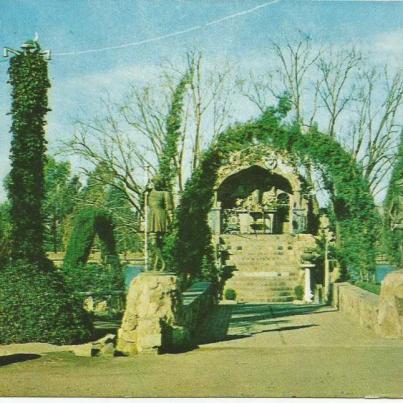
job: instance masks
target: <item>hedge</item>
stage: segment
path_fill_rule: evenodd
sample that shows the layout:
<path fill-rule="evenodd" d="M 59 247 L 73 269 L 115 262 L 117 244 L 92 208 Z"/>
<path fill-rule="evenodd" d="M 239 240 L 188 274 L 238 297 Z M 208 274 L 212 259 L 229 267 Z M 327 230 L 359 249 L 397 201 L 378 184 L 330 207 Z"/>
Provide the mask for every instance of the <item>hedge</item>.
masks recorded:
<path fill-rule="evenodd" d="M 63 277 L 52 265 L 48 260 L 40 264 L 25 263 L 20 261 L 15 263 L 0 270 L 0 343 L 48 342 L 58 344 L 72 344 L 85 341 L 90 338 L 93 331 L 91 318 L 82 308 L 82 301 L 74 298 L 72 290 L 66 288 Z"/>

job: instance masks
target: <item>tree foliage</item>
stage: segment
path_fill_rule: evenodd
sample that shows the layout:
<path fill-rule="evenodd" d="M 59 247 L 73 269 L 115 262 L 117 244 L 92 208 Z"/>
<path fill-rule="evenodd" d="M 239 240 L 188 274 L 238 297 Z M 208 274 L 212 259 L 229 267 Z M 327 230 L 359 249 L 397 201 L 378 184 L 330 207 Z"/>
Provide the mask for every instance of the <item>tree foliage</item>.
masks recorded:
<path fill-rule="evenodd" d="M 139 235 L 139 224 L 138 213 L 133 207 L 120 187 L 117 183 L 118 179 L 113 179 L 109 170 L 102 164 L 98 164 L 94 170 L 89 172 L 86 185 L 80 191 L 77 197 L 77 202 L 70 221 L 70 228 L 65 233 L 66 239 L 70 239 L 75 215 L 81 211 L 89 209 L 102 210 L 106 213 L 110 214 L 113 220 L 116 246 L 119 253 L 130 251 L 136 251 L 142 248 L 141 241 Z"/>
<path fill-rule="evenodd" d="M 401 135 L 398 153 L 394 166 L 384 204 L 384 228 L 386 248 L 389 256 L 394 264 L 398 266 L 402 264 L 403 258 L 402 248 L 403 242 L 403 230 L 401 227 L 401 218 L 403 214 L 403 206 L 401 205 L 403 196 L 403 133 Z"/>
<path fill-rule="evenodd" d="M 8 202 L 3 202 L 5 203 L 0 204 L 0 268 L 4 266 L 9 260 L 11 253 L 10 243 L 11 231 L 10 207 Z"/>
<path fill-rule="evenodd" d="M 45 250 L 56 252 L 64 250 L 63 241 L 66 223 L 68 221 L 68 217 L 72 214 L 77 203 L 81 185 L 78 176 L 71 176 L 71 170 L 70 163 L 66 161 L 56 161 L 53 157 L 49 157 L 45 166 L 45 197 L 43 210 L 45 221 Z"/>

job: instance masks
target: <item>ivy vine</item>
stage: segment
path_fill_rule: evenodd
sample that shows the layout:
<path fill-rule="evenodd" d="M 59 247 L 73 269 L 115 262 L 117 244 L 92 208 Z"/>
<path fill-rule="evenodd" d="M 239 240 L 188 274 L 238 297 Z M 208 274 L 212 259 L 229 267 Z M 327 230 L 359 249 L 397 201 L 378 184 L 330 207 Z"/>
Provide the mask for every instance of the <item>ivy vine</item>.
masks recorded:
<path fill-rule="evenodd" d="M 193 69 L 191 66 L 185 73 L 173 93 L 171 103 L 166 122 L 166 133 L 159 162 L 159 174 L 161 182 L 160 185 L 162 189 L 169 190 L 171 191 L 173 187 L 173 182 L 178 172 L 179 167 L 177 159 L 178 153 L 178 145 L 181 135 L 181 129 L 183 106 L 184 97 L 186 92 L 186 87 L 193 77 Z"/>
<path fill-rule="evenodd" d="M 402 214 L 403 207 L 401 204 L 401 199 L 403 195 L 403 132 L 400 137 L 400 141 L 397 158 L 394 165 L 388 189 L 384 204 L 385 219 L 384 222 L 384 235 L 386 250 L 392 263 L 399 267 L 403 262 L 402 246 L 403 244 L 403 229 L 395 227 L 396 223 L 394 223 L 392 215 Z"/>
<path fill-rule="evenodd" d="M 165 254 L 171 268 L 188 278 L 217 278 L 218 274 L 215 267 L 211 243 L 211 235 L 207 220 L 207 216 L 212 206 L 212 196 L 218 170 L 231 153 L 253 144 L 260 144 L 268 146 L 280 152 L 286 151 L 302 162 L 306 161 L 321 168 L 331 196 L 331 209 L 336 225 L 338 240 L 338 258 L 343 267 L 353 273 L 362 275 L 373 271 L 375 263 L 375 245 L 380 227 L 380 218 L 376 210 L 369 186 L 362 173 L 361 169 L 355 162 L 350 155 L 337 141 L 315 130 L 303 135 L 298 126 L 284 123 L 284 119 L 289 111 L 289 102 L 287 98 L 281 98 L 277 107 L 270 107 L 259 119 L 235 126 L 222 133 L 204 154 L 200 165 L 186 184 L 180 203 L 176 211 L 172 234 L 165 241 Z"/>

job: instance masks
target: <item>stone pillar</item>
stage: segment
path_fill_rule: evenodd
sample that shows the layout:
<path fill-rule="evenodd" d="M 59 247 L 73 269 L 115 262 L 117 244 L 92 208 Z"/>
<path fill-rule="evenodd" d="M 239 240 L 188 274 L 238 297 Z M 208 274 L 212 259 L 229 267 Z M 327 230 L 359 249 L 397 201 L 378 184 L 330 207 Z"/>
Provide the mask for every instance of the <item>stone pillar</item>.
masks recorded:
<path fill-rule="evenodd" d="M 213 207 L 208 214 L 208 221 L 211 231 L 213 235 L 220 235 L 221 233 L 221 207 L 219 206 L 217 207 Z"/>
<path fill-rule="evenodd" d="M 165 348 L 164 343 L 167 338 L 166 332 L 175 325 L 175 317 L 180 304 L 180 295 L 178 290 L 177 277 L 170 273 L 148 272 L 138 275 L 131 283 L 127 297 L 126 308 L 118 334 L 117 351 L 126 355 L 131 355 L 144 352 L 159 352 Z"/>
<path fill-rule="evenodd" d="M 312 302 L 313 293 L 312 295 L 311 284 L 311 268 L 316 266 L 313 264 L 309 263 L 305 263 L 300 266 L 304 269 L 304 300 L 307 304 Z"/>
<path fill-rule="evenodd" d="M 324 266 L 324 302 L 326 302 L 327 303 L 329 299 L 330 289 L 330 276 L 329 263 L 327 247 L 326 245 L 325 257 Z"/>

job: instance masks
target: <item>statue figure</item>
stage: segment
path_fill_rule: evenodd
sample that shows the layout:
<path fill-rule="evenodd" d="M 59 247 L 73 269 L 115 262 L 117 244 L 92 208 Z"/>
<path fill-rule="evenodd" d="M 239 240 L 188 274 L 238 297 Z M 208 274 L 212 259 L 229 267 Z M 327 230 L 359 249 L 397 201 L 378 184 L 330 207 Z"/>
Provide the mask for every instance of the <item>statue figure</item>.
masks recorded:
<path fill-rule="evenodd" d="M 172 219 L 173 209 L 173 202 L 171 193 L 167 191 L 161 190 L 161 179 L 159 176 L 155 176 L 146 190 L 147 194 L 147 206 L 148 210 L 147 231 L 150 235 L 150 239 L 153 249 L 153 261 L 154 259 L 153 270 L 158 271 L 159 262 L 161 265 L 160 271 L 164 271 L 165 267 L 165 262 L 162 253 L 162 247 L 163 237 L 167 230 Z"/>
<path fill-rule="evenodd" d="M 277 192 L 275 187 L 273 185 L 270 189 L 262 193 L 262 204 L 266 209 L 271 207 L 275 205 L 277 200 L 276 195 L 277 197 Z"/>
<path fill-rule="evenodd" d="M 292 211 L 292 220 L 293 232 L 296 234 L 300 234 L 305 232 L 307 227 L 307 224 L 306 213 L 304 209 L 302 209 L 294 207 Z"/>
<path fill-rule="evenodd" d="M 259 189 L 255 189 L 245 200 L 243 204 L 244 208 L 250 211 L 259 211 L 261 210 L 260 199 L 260 191 Z"/>

